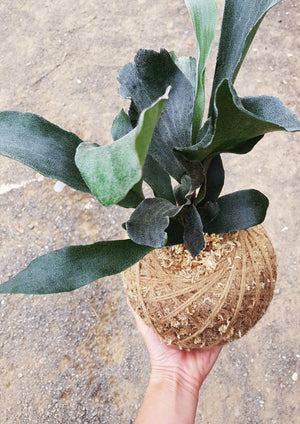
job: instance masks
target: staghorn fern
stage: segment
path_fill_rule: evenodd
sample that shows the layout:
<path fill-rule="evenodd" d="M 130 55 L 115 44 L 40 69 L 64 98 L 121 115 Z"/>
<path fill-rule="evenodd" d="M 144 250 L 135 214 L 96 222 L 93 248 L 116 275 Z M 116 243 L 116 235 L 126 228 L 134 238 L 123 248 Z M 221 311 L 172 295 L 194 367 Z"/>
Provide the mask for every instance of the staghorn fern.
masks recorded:
<path fill-rule="evenodd" d="M 75 135 L 60 128 L 37 115 L 10 111 L 0 112 L 0 153 L 28 165 L 45 176 L 59 180 L 78 190 L 92 193 L 105 207 L 114 204 L 128 208 L 135 208 L 129 220 L 124 224 L 130 239 L 99 242 L 91 245 L 66 247 L 35 259 L 27 268 L 0 286 L 0 293 L 29 293 L 42 294 L 74 290 L 99 278 L 121 272 L 135 263 L 153 249 L 183 242 L 193 256 L 197 255 L 204 246 L 203 232 L 222 233 L 243 229 L 259 224 L 264 220 L 268 206 L 268 199 L 257 190 L 243 190 L 220 197 L 224 181 L 224 171 L 220 154 L 228 152 L 242 154 L 249 152 L 266 133 L 274 131 L 299 131 L 300 124 L 295 115 L 275 97 L 265 96 L 240 98 L 234 88 L 234 82 L 250 45 L 261 22 L 268 10 L 281 0 L 226 0 L 217 60 L 207 119 L 202 125 L 204 109 L 204 80 L 206 63 L 214 36 L 217 14 L 215 0 L 185 0 L 191 17 L 196 39 L 196 58 L 180 57 L 163 49 L 158 52 L 140 49 L 133 63 L 128 64 L 119 71 L 120 95 L 131 100 L 128 114 L 123 109 L 112 124 L 113 143 L 105 146 L 83 142 Z M 154 197 L 145 199 L 142 189 L 143 180 L 153 189 Z M 171 177 L 177 182 L 174 188 L 171 182 Z"/>

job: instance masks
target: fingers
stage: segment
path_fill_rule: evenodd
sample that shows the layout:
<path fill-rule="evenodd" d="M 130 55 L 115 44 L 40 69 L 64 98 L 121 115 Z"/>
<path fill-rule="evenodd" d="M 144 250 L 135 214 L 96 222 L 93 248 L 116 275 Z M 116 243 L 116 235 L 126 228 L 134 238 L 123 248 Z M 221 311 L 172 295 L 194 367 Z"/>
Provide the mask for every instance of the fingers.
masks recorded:
<path fill-rule="evenodd" d="M 128 298 L 127 299 L 127 303 L 131 312 L 135 319 L 137 327 L 139 331 L 143 338 L 150 355 L 154 352 L 153 351 L 157 345 L 161 345 L 162 343 L 158 335 L 154 333 L 154 332 L 151 328 L 147 326 L 140 316 L 136 313 L 132 307 Z"/>
<path fill-rule="evenodd" d="M 223 345 L 217 345 L 219 346 L 215 346 L 209 349 L 210 353 L 208 368 L 207 372 L 208 374 L 214 365 L 222 349 Z"/>
<path fill-rule="evenodd" d="M 182 352 L 175 346 L 168 346 L 162 342 L 158 335 L 149 327 L 145 323 L 140 316 L 136 313 L 132 307 L 128 298 L 127 299 L 127 303 L 130 310 L 135 319 L 137 327 L 139 331 L 142 336 L 145 343 L 148 351 L 152 360 L 155 359 L 165 357 L 167 353 L 172 354 L 173 358 L 178 354 L 182 359 Z M 203 370 L 203 374 L 206 376 L 212 368 L 218 357 L 223 346 L 220 345 L 209 348 L 199 349 L 194 350 L 194 354 L 196 354 L 201 361 L 201 366 Z M 188 352 L 185 353 L 190 356 Z"/>
<path fill-rule="evenodd" d="M 127 296 L 127 303 L 130 310 L 135 319 L 138 329 L 142 334 L 145 333 L 146 329 L 148 328 L 144 322 L 140 317 L 135 311 L 132 307 L 128 298 Z"/>

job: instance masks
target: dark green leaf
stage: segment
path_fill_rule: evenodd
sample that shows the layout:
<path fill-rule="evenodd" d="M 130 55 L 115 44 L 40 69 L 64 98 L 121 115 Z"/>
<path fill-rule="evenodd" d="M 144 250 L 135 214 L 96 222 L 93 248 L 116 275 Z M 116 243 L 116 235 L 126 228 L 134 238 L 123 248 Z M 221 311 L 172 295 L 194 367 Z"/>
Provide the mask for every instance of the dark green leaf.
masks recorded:
<path fill-rule="evenodd" d="M 169 101 L 165 105 L 160 119 L 155 129 L 148 153 L 172 176 L 179 182 L 181 177 L 184 173 L 184 169 L 174 156 L 173 151 L 174 147 L 183 147 L 191 145 L 191 133 L 193 109 L 194 97 L 194 91 L 191 83 L 175 64 L 169 54 L 166 50 L 161 50 L 160 53 L 150 50 L 139 50 L 135 59 L 135 65 L 129 64 L 121 69 L 119 75 L 119 80 L 121 84 L 120 93 L 123 97 L 132 99 L 135 110 L 139 113 L 155 99 L 164 92 L 169 85 L 172 87 L 169 97 Z"/>
<path fill-rule="evenodd" d="M 133 101 L 131 101 L 128 113 L 133 128 L 136 127 L 138 121 L 139 115 L 140 114 L 135 105 Z"/>
<path fill-rule="evenodd" d="M 300 129 L 300 122 L 294 113 L 281 102 L 281 100 L 275 97 L 271 96 L 261 95 L 263 96 L 251 97 L 246 97 L 240 98 L 241 106 L 245 108 L 249 114 L 251 114 L 255 117 L 259 118 L 260 120 L 272 123 L 278 127 L 278 130 L 285 130 L 290 132 L 299 131 Z"/>
<path fill-rule="evenodd" d="M 200 130 L 197 136 L 197 140 L 196 144 L 183 148 L 175 148 L 173 149 L 175 156 L 177 151 L 182 155 L 184 155 L 187 159 L 192 160 L 196 160 L 199 162 L 201 162 L 205 156 L 204 154 L 198 154 L 199 149 L 202 152 L 203 149 L 211 143 L 213 136 L 213 127 L 212 123 L 211 118 L 208 118 Z M 198 161 L 198 155 L 201 158 Z"/>
<path fill-rule="evenodd" d="M 126 208 L 136 208 L 140 202 L 144 200 L 144 195 L 142 189 L 142 178 L 128 193 L 124 199 L 117 203 L 117 205 Z"/>
<path fill-rule="evenodd" d="M 129 236 L 135 243 L 149 246 L 157 248 L 164 246 L 167 241 L 167 234 L 165 231 L 170 222 L 170 218 L 175 216 L 180 212 L 181 208 L 164 199 L 158 198 L 151 199 L 145 199 L 135 210 L 126 224 L 126 228 Z"/>
<path fill-rule="evenodd" d="M 184 149 L 185 156 L 191 159 L 203 160 L 213 153 L 217 153 L 228 152 L 242 154 L 249 152 L 262 137 L 266 133 L 283 130 L 290 131 L 295 131 L 300 130 L 300 123 L 295 115 L 276 97 L 266 96 L 239 98 L 234 89 L 228 80 L 224 80 L 218 88 L 216 95 L 216 117 L 214 133 L 212 139 L 208 137 L 203 139 L 196 145 L 189 149 Z"/>
<path fill-rule="evenodd" d="M 77 149 L 75 160 L 78 167 L 84 179 L 94 195 L 105 207 L 119 202 L 125 198 L 130 189 L 138 183 L 142 177 L 142 170 L 154 129 L 160 116 L 163 106 L 168 96 L 169 88 L 167 88 L 166 93 L 141 113 L 136 127 L 131 131 L 120 139 L 108 145 L 102 146 L 89 143 L 82 143 Z"/>
<path fill-rule="evenodd" d="M 200 214 L 202 222 L 205 228 L 215 219 L 220 212 L 220 208 L 218 202 L 208 201 L 207 200 L 203 206 L 197 206 L 197 209 Z"/>
<path fill-rule="evenodd" d="M 21 162 L 47 177 L 59 180 L 76 189 L 85 192 L 90 192 L 76 167 L 74 158 L 77 146 L 82 142 L 75 134 L 64 130 L 37 115 L 11 111 L 0 112 L 0 154 L 4 155 Z"/>
<path fill-rule="evenodd" d="M 186 174 L 185 173 L 182 177 L 180 185 L 176 186 L 174 190 L 176 200 L 177 204 L 182 205 L 186 204 L 188 199 L 190 199 L 193 193 L 192 181 L 190 176 Z M 187 202 L 190 203 L 190 202 L 191 201 Z"/>
<path fill-rule="evenodd" d="M 130 132 L 133 128 L 130 118 L 125 112 L 123 109 L 121 111 L 114 120 L 112 126 L 111 132 L 113 139 L 113 140 L 117 140 L 121 138 Z"/>
<path fill-rule="evenodd" d="M 206 173 L 205 184 L 205 195 L 200 204 L 202 207 L 206 202 L 210 201 L 211 202 L 215 202 L 218 198 L 220 194 L 224 184 L 224 179 L 225 175 L 221 157 L 219 154 L 211 159 Z"/>
<path fill-rule="evenodd" d="M 217 202 L 220 209 L 219 215 L 209 223 L 204 226 L 204 231 L 210 233 L 214 233 L 218 234 L 230 232 L 248 228 L 262 223 L 265 218 L 266 213 L 269 203 L 267 197 L 260 192 L 252 189 L 250 190 L 245 190 L 239 191 L 220 197 Z"/>
<path fill-rule="evenodd" d="M 185 246 L 189 251 L 194 258 L 203 248 L 205 244 L 203 232 L 203 227 L 202 223 L 201 218 L 195 206 L 193 205 L 188 205 L 183 208 L 182 212 L 184 224 L 184 229 L 183 238 Z"/>
<path fill-rule="evenodd" d="M 215 73 L 212 91 L 210 109 L 212 115 L 214 107 L 215 93 L 222 80 L 227 79 L 233 83 L 243 62 L 249 48 L 263 18 L 268 10 L 273 6 L 282 0 L 226 0 L 224 12 Z"/>
<path fill-rule="evenodd" d="M 204 172 L 203 165 L 199 161 L 187 159 L 182 153 L 177 150 L 174 150 L 174 154 L 177 159 L 179 160 L 186 170 L 186 172 L 190 177 L 192 190 L 194 190 L 202 185 L 202 184 L 204 180 Z"/>
<path fill-rule="evenodd" d="M 0 285 L 0 293 L 11 293 L 42 294 L 64 292 L 73 290 L 85 285 L 97 279 L 118 273 L 126 269 L 134 264 L 152 250 L 149 247 L 137 245 L 130 240 L 119 240 L 115 241 L 106 241 L 84 246 L 70 246 L 44 255 L 32 261 L 27 268 L 22 271 L 10 280 Z"/>
<path fill-rule="evenodd" d="M 265 96 L 246 98 L 239 98 L 227 79 L 220 86 L 217 91 L 216 97 L 217 115 L 216 126 L 213 139 L 208 149 L 214 152 L 220 152 L 245 153 L 249 151 L 253 148 L 253 139 L 259 141 L 263 135 L 269 132 L 282 130 L 291 131 L 295 131 L 300 129 L 300 123 L 295 116 L 277 97 Z"/>
<path fill-rule="evenodd" d="M 178 217 L 175 217 L 175 219 L 170 218 L 170 222 L 169 225 L 166 230 L 168 239 L 167 240 L 167 246 L 170 246 L 183 243 L 183 223 L 177 221 L 176 218 Z"/>
<path fill-rule="evenodd" d="M 195 90 L 196 84 L 196 77 L 197 63 L 195 58 L 193 57 L 177 57 L 175 53 L 173 51 L 169 52 L 169 53 L 172 59 L 176 65 L 187 78 L 189 80 Z"/>
<path fill-rule="evenodd" d="M 204 110 L 205 99 L 204 84 L 205 67 L 214 37 L 217 18 L 217 8 L 215 0 L 185 0 L 192 22 L 196 39 L 196 54 L 197 60 L 196 83 L 192 130 L 192 139 L 193 145 L 196 140 L 197 135 L 201 126 Z"/>
<path fill-rule="evenodd" d="M 155 197 L 159 197 L 164 198 L 175 204 L 175 200 L 172 186 L 170 177 L 168 173 L 162 168 L 160 164 L 156 161 L 149 155 L 147 155 L 143 169 L 143 178 L 152 189 Z"/>

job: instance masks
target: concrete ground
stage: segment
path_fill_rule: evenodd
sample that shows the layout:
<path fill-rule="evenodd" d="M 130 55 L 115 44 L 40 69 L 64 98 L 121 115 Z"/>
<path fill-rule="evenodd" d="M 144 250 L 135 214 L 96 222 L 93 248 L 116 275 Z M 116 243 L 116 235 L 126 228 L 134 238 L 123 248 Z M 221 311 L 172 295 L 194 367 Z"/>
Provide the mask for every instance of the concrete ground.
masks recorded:
<path fill-rule="evenodd" d="M 45 296 L 0 295 L 0 424 L 109 424 L 128 424 L 133 422 L 144 394 L 149 372 L 148 355 L 127 308 L 120 275 L 100 280 L 71 293 Z M 111 142 L 110 127 L 114 116 L 128 103 L 118 97 L 117 70 L 132 59 L 139 47 L 174 49 L 178 55 L 194 55 L 194 42 L 189 18 L 183 0 L 134 0 L 129 2 L 100 0 L 26 0 L 2 0 L 0 6 L 0 109 L 34 112 L 79 135 L 82 139 L 100 143 Z M 225 347 L 215 367 L 202 388 L 196 422 L 210 424 L 299 424 L 299 306 L 299 172 L 299 135 L 283 133 L 274 133 L 265 137 L 249 155 L 242 157 L 225 156 L 226 182 L 225 192 L 246 188 L 258 188 L 270 198 L 270 207 L 265 224 L 277 252 L 279 272 L 274 299 L 265 316 L 247 336 Z M 11 160 L 0 156 L 0 281 L 4 282 L 38 255 L 71 244 L 91 243 L 103 239 L 124 237 L 120 224 L 126 219 L 127 211 L 116 207 L 104 209 L 91 196 L 66 188 L 60 194 L 54 191 L 54 182 Z M 240 95 L 268 94 L 278 96 L 296 113 L 299 92 L 299 4 L 294 0 L 285 0 L 271 10 L 263 22 L 235 85 Z M 208 87 L 212 77 L 212 66 L 216 51 L 214 47 L 208 73 Z M 224 2 L 218 0 L 220 13 Z"/>

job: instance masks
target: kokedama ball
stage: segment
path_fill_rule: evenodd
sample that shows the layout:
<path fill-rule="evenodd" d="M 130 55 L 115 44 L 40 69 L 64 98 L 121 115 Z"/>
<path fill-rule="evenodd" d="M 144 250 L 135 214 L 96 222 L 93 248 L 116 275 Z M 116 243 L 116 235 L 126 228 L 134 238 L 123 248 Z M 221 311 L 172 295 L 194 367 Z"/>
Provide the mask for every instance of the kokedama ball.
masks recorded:
<path fill-rule="evenodd" d="M 133 307 L 146 323 L 156 331 L 165 343 L 176 345 L 182 349 L 191 349 L 207 347 L 230 342 L 246 334 L 264 314 L 273 296 L 277 265 L 274 249 L 262 225 L 245 230 L 221 235 L 205 235 L 206 246 L 194 259 L 183 245 L 179 245 L 157 249 L 151 252 L 138 263 L 124 272 L 123 277 L 125 290 Z"/>

